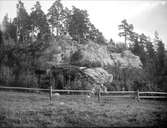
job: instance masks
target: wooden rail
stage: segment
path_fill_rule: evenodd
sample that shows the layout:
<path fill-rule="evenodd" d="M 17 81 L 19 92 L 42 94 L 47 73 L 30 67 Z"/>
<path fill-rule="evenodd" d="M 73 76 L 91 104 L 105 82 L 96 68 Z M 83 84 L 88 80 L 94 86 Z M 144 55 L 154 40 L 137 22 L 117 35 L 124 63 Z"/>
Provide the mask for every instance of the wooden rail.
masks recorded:
<path fill-rule="evenodd" d="M 64 92 L 71 93 L 69 92 L 74 93 L 90 93 L 92 91 L 88 90 L 59 90 L 53 89 L 52 92 L 58 92 L 59 93 Z"/>
<path fill-rule="evenodd" d="M 167 96 L 140 96 L 140 99 L 166 99 L 167 97 Z"/>
<path fill-rule="evenodd" d="M 160 99 L 160 98 L 163 99 L 167 99 L 167 92 L 147 92 L 131 91 L 109 91 L 105 92 L 101 92 L 98 96 L 98 100 L 100 96 L 108 98 L 107 97 L 113 98 L 111 97 L 119 97 L 117 98 L 121 97 L 123 98 L 134 97 L 139 100 L 140 99 L 157 99 L 155 98 Z M 52 89 L 52 87 L 48 88 L 50 89 L 33 88 L 17 87 L 12 87 L 0 86 L 0 89 L 17 90 L 23 90 L 40 91 L 45 91 L 49 92 L 50 102 L 51 100 L 53 95 L 51 94 L 54 93 L 58 93 L 62 94 L 60 93 L 71 94 L 87 94 L 91 93 L 91 90 L 60 90 Z"/>
<path fill-rule="evenodd" d="M 136 91 L 107 91 L 106 94 L 132 94 L 136 93 Z"/>
<path fill-rule="evenodd" d="M 133 98 L 135 96 L 129 95 L 111 95 L 109 96 L 103 96 L 101 97 L 108 98 Z"/>
<path fill-rule="evenodd" d="M 142 99 L 167 99 L 167 92 L 139 92 L 139 98 Z M 145 94 L 145 95 L 144 96 L 144 94 Z"/>
<path fill-rule="evenodd" d="M 141 94 L 160 94 L 167 95 L 167 92 L 138 92 Z"/>
<path fill-rule="evenodd" d="M 9 89 L 16 90 L 26 90 L 39 91 L 49 91 L 49 89 L 45 89 L 37 88 L 32 88 L 18 87 L 12 87 L 0 86 L 0 89 L 7 89 L 11 90 Z"/>

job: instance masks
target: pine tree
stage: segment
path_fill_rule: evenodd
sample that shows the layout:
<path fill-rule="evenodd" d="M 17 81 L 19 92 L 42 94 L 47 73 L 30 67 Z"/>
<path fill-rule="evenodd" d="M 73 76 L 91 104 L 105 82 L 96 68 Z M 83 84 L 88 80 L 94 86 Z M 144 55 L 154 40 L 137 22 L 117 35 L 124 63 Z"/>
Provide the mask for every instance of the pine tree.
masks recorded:
<path fill-rule="evenodd" d="M 125 45 L 127 48 L 127 41 L 130 37 L 130 36 L 132 33 L 133 29 L 133 25 L 132 24 L 128 24 L 126 19 L 121 22 L 122 24 L 118 26 L 120 31 L 121 30 L 123 31 L 119 33 L 120 38 L 122 36 L 123 36 L 125 40 Z"/>
<path fill-rule="evenodd" d="M 2 38 L 3 34 L 1 30 L 0 31 L 0 65 L 1 67 L 2 60 L 4 57 L 5 56 L 4 51 L 4 47 L 3 36 Z"/>
<path fill-rule="evenodd" d="M 48 20 L 51 26 L 51 31 L 53 35 L 55 27 L 56 29 L 56 36 L 60 36 L 62 32 L 61 31 L 65 25 L 64 24 L 66 17 L 66 11 L 64 11 L 63 4 L 62 5 L 61 0 L 56 0 L 48 10 L 48 15 L 47 13 Z"/>
<path fill-rule="evenodd" d="M 159 41 L 157 45 L 157 50 L 156 55 L 157 59 L 156 64 L 156 69 L 157 83 L 158 87 L 162 89 L 163 87 L 164 89 L 165 83 L 164 82 L 166 78 L 165 79 L 166 75 L 166 71 L 165 67 L 166 69 L 165 64 L 165 50 L 164 45 L 162 41 Z"/>
<path fill-rule="evenodd" d="M 7 30 L 9 27 L 9 23 L 10 25 L 9 20 L 8 14 L 6 14 L 3 19 L 2 24 L 3 29 L 2 27 L 2 29 L 4 33 L 5 38 L 8 39 L 9 38 L 9 34 L 8 34 Z"/>
<path fill-rule="evenodd" d="M 12 22 L 11 20 L 9 21 L 8 15 L 7 13 L 4 17 L 2 24 L 3 28 L 3 34 L 6 40 L 7 39 L 12 38 L 15 42 L 16 40 L 16 26 L 13 20 Z"/>
<path fill-rule="evenodd" d="M 9 19 L 8 14 L 6 14 L 3 19 L 2 24 L 4 28 L 3 27 L 4 31 L 9 24 Z"/>
<path fill-rule="evenodd" d="M 24 3 L 20 0 L 19 1 L 19 3 L 17 5 L 17 15 L 16 19 L 17 19 L 16 23 L 17 25 L 17 29 L 18 41 L 19 41 L 23 42 L 28 40 L 29 33 L 31 29 L 30 17 L 29 16 L 25 8 L 24 7 Z"/>
<path fill-rule="evenodd" d="M 162 86 L 164 91 L 167 91 L 167 51 L 165 51 L 165 63 L 164 61 L 165 65 L 164 63 L 163 77 L 163 81 Z"/>
<path fill-rule="evenodd" d="M 47 36 L 49 37 L 50 33 L 49 26 L 47 22 L 46 16 L 42 10 L 41 7 L 40 2 L 39 4 L 38 0 L 32 9 L 32 11 L 30 15 L 31 23 L 31 25 L 32 35 L 36 35 L 37 37 L 37 39 L 45 39 L 46 35 Z"/>
<path fill-rule="evenodd" d="M 143 65 L 144 67 L 146 63 L 146 54 L 144 48 L 145 50 L 145 46 L 147 39 L 147 37 L 143 34 L 140 35 L 134 32 L 132 32 L 134 33 L 130 35 L 130 40 L 134 43 L 130 46 L 130 50 L 136 55 L 139 56 L 141 61 Z"/>
<path fill-rule="evenodd" d="M 156 55 L 152 42 L 148 41 L 146 43 L 146 64 L 144 69 L 147 75 L 147 77 L 150 82 L 154 86 L 154 90 L 157 86 L 156 85 L 156 80 L 157 82 L 156 77 Z"/>
<path fill-rule="evenodd" d="M 105 44 L 106 42 L 106 40 L 103 35 L 102 32 L 100 32 L 89 20 L 88 25 L 88 29 L 89 29 L 87 34 L 85 35 L 87 35 L 87 39 L 90 39 L 95 42 L 99 44 Z"/>
<path fill-rule="evenodd" d="M 158 45 L 157 52 L 157 58 L 158 72 L 161 73 L 162 73 L 163 70 L 165 65 L 165 50 L 164 45 L 162 41 L 159 41 L 157 45 Z"/>
<path fill-rule="evenodd" d="M 154 43 L 153 41 L 154 45 L 154 49 L 157 51 L 158 46 L 158 42 L 161 41 L 159 37 L 159 35 L 158 31 L 155 31 L 154 34 Z"/>
<path fill-rule="evenodd" d="M 88 20 L 88 15 L 86 10 L 81 10 L 73 6 L 72 13 L 69 18 L 68 21 L 69 19 L 68 26 L 68 31 L 70 35 L 71 35 L 73 39 L 80 42 L 81 40 L 86 39 L 86 36 L 89 30 L 88 26 L 89 18 Z"/>

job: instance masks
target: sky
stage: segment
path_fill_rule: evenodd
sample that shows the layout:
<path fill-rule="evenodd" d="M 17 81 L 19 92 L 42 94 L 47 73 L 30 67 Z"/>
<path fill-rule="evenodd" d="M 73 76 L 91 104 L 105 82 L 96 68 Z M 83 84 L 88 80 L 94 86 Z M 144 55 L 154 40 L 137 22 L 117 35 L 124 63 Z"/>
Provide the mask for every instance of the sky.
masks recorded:
<path fill-rule="evenodd" d="M 158 31 L 160 37 L 163 41 L 164 42 L 166 47 L 167 47 L 167 1 L 159 0 L 153 0 L 155 1 L 149 0 L 144 1 L 142 0 L 116 0 L 66 0 L 62 0 L 63 5 L 68 8 L 71 9 L 72 5 L 73 5 L 78 8 L 87 10 L 88 12 L 90 21 L 101 31 L 107 40 L 109 41 L 111 37 L 115 42 L 123 41 L 123 39 L 118 36 L 119 30 L 118 31 L 118 26 L 121 22 L 123 19 L 127 19 L 128 24 L 133 24 L 134 28 L 134 31 L 140 34 L 143 33 L 153 38 L 154 32 Z M 0 22 L 2 22 L 2 20 L 5 14 L 8 13 L 8 16 L 12 18 L 16 16 L 16 5 L 18 2 L 18 0 L 0 0 Z M 55 0 L 39 0 L 42 6 L 42 10 L 46 13 L 54 1 Z M 35 4 L 36 0 L 22 0 L 26 9 L 29 13 L 34 4 Z"/>

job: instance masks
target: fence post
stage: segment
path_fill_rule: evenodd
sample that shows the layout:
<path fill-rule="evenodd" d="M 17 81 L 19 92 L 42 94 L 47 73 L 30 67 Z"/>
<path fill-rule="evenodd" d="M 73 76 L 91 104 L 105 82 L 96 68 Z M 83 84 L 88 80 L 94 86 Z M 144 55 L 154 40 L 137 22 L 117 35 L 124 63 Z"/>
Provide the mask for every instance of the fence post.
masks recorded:
<path fill-rule="evenodd" d="M 100 102 L 101 96 L 100 89 L 97 90 L 98 95 L 97 93 L 98 97 L 98 102 Z"/>
<path fill-rule="evenodd" d="M 140 101 L 139 90 L 138 88 L 137 91 L 137 101 Z"/>
<path fill-rule="evenodd" d="M 52 84 L 50 87 L 50 92 L 49 96 L 50 100 L 50 103 L 52 103 Z"/>

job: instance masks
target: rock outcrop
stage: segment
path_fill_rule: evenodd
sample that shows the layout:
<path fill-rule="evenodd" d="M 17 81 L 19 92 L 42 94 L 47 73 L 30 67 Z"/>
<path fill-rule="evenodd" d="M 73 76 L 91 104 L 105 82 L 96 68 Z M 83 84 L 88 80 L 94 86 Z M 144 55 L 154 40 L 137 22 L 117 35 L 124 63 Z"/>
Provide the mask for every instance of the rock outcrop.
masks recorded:
<path fill-rule="evenodd" d="M 88 68 L 95 67 L 116 66 L 116 65 L 121 67 L 119 68 L 141 68 L 142 64 L 139 57 L 135 55 L 130 51 L 129 50 L 123 51 L 121 52 L 123 53 L 116 53 L 108 51 L 107 46 L 105 45 L 100 45 L 95 43 L 91 41 L 88 41 L 84 44 L 78 44 L 70 40 L 67 40 L 61 39 L 58 41 L 53 41 L 50 43 L 50 47 L 45 51 L 43 56 L 39 59 L 41 59 L 41 66 L 44 65 L 44 66 L 51 63 L 52 65 L 61 64 L 70 64 L 82 67 L 90 67 Z"/>
<path fill-rule="evenodd" d="M 141 68 L 142 64 L 139 57 L 135 55 L 130 51 L 129 50 L 123 51 L 121 52 L 123 53 L 116 53 L 112 52 L 112 53 L 107 50 L 107 46 L 103 45 L 94 44 L 96 43 L 90 41 L 88 44 L 82 46 L 77 52 L 73 54 L 71 61 L 72 61 L 72 64 L 80 66 L 95 67 L 115 66 L 118 65 L 121 67 L 119 68 Z"/>
<path fill-rule="evenodd" d="M 120 68 L 141 68 L 142 66 L 142 64 L 139 57 L 133 54 L 131 51 L 127 50 L 125 51 L 124 51 L 121 53 L 112 53 L 110 54 L 112 59 L 115 63 L 116 64 L 120 66 Z"/>
<path fill-rule="evenodd" d="M 111 60 L 110 55 L 108 51 L 106 46 L 101 46 L 91 41 L 90 40 L 87 44 L 83 45 L 80 46 L 78 51 L 75 53 L 73 55 L 71 59 L 71 63 L 75 65 L 78 65 L 92 67 L 102 67 L 108 65 L 114 65 L 114 63 L 112 59 Z"/>
<path fill-rule="evenodd" d="M 119 66 L 119 68 L 137 68 L 141 69 L 142 64 L 138 56 L 135 56 L 131 51 L 127 50 L 120 53 L 109 52 L 106 45 L 100 45 L 95 43 L 91 41 L 87 41 L 86 43 L 82 44 L 76 44 L 78 43 L 71 41 L 73 40 L 68 40 L 60 39 L 59 41 L 51 42 L 50 47 L 48 47 L 44 53 L 44 55 L 40 58 L 41 60 L 40 66 L 45 68 L 45 69 L 49 67 L 54 66 L 65 64 L 69 66 L 73 65 L 77 67 L 86 67 L 81 70 L 86 74 L 96 81 L 96 83 L 104 83 L 108 82 L 111 83 L 114 77 L 105 70 L 111 67 Z M 70 70 L 72 74 L 72 67 Z"/>

